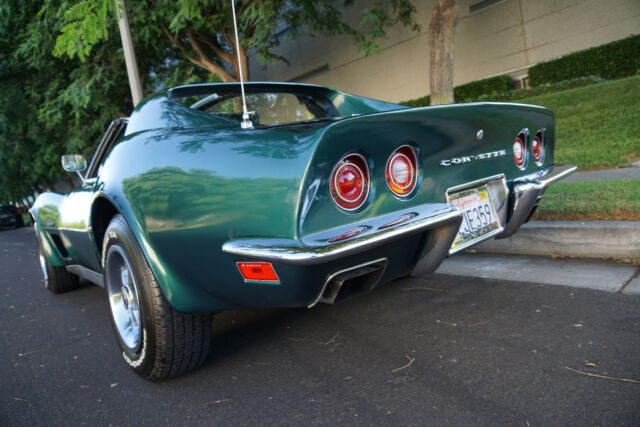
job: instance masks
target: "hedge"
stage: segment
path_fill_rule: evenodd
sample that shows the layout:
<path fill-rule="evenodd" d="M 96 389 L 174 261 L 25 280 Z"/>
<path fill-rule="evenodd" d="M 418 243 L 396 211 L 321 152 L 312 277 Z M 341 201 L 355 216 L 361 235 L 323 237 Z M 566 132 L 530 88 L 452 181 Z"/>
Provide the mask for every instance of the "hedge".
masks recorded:
<path fill-rule="evenodd" d="M 484 79 L 468 83 L 454 88 L 454 96 L 455 102 L 469 102 L 474 100 L 483 95 L 495 94 L 505 92 L 513 88 L 513 80 L 508 76 L 504 75 L 500 76 Z"/>
<path fill-rule="evenodd" d="M 474 100 L 483 95 L 499 94 L 510 90 L 513 86 L 513 80 L 509 77 L 504 75 L 480 80 L 454 87 L 454 96 L 455 102 L 469 102 Z M 411 100 L 399 102 L 401 104 L 413 107 L 430 106 L 430 97 L 428 95 L 423 97 Z"/>
<path fill-rule="evenodd" d="M 606 80 L 596 76 L 588 76 L 556 83 L 543 84 L 533 88 L 525 89 L 512 90 L 498 94 L 482 95 L 473 100 L 475 101 L 482 102 L 486 101 L 495 102 L 510 102 L 533 96 L 559 92 L 575 88 L 582 87 L 594 84 L 606 82 Z"/>
<path fill-rule="evenodd" d="M 532 87 L 547 83 L 553 83 L 588 76 L 597 76 L 609 80 L 632 76 L 640 72 L 640 34 L 620 40 L 585 50 L 572 53 L 557 59 L 538 64 L 529 69 L 529 82 Z"/>

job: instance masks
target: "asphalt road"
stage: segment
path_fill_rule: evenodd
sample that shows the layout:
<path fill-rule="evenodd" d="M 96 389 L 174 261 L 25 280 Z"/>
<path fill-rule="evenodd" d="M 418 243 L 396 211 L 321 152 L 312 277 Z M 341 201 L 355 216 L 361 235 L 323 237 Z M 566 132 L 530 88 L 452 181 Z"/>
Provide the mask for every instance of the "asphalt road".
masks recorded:
<path fill-rule="evenodd" d="M 0 230 L 0 425 L 237 425 L 241 424 L 492 425 L 638 425 L 640 421 L 640 384 L 587 376 L 568 369 L 623 379 L 640 380 L 640 296 L 594 290 L 438 274 L 416 279 L 398 280 L 357 299 L 335 306 L 319 306 L 313 309 L 256 310 L 224 313 L 216 317 L 214 351 L 205 365 L 196 372 L 157 385 L 138 378 L 121 360 L 109 321 L 104 290 L 90 285 L 68 294 L 53 296 L 42 286 L 32 229 Z"/>

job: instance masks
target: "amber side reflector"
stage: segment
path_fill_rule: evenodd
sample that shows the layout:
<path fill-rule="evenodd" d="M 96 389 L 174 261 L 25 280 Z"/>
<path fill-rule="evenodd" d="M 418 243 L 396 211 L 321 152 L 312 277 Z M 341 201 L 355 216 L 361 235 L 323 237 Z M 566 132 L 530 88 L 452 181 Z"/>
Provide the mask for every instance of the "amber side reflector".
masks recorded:
<path fill-rule="evenodd" d="M 237 266 L 245 281 L 274 282 L 279 283 L 279 279 L 271 263 L 263 262 L 236 262 Z"/>

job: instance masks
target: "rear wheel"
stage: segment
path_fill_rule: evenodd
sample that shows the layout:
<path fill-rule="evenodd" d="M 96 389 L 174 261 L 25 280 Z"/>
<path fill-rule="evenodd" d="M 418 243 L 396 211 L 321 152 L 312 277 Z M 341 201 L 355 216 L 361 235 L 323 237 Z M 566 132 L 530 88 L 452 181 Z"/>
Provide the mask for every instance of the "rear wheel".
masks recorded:
<path fill-rule="evenodd" d="M 125 361 L 136 373 L 149 380 L 161 380 L 183 374 L 200 366 L 207 356 L 210 344 L 213 315 L 209 314 L 185 314 L 173 310 L 165 299 L 152 271 L 149 266 L 130 229 L 121 215 L 116 215 L 111 221 L 106 231 L 103 246 L 103 255 L 105 286 L 109 301 L 113 327 Z"/>

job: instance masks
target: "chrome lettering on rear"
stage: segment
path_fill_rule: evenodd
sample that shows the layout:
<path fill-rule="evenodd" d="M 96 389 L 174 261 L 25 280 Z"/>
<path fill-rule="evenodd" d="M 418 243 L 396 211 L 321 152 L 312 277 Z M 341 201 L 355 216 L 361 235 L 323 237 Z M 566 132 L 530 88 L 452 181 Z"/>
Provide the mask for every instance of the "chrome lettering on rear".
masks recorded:
<path fill-rule="evenodd" d="M 448 166 L 466 163 L 469 163 L 476 160 L 485 160 L 489 159 L 503 156 L 507 155 L 507 150 L 500 150 L 498 151 L 488 152 L 469 156 L 457 157 L 440 161 L 440 166 L 448 167 Z"/>

